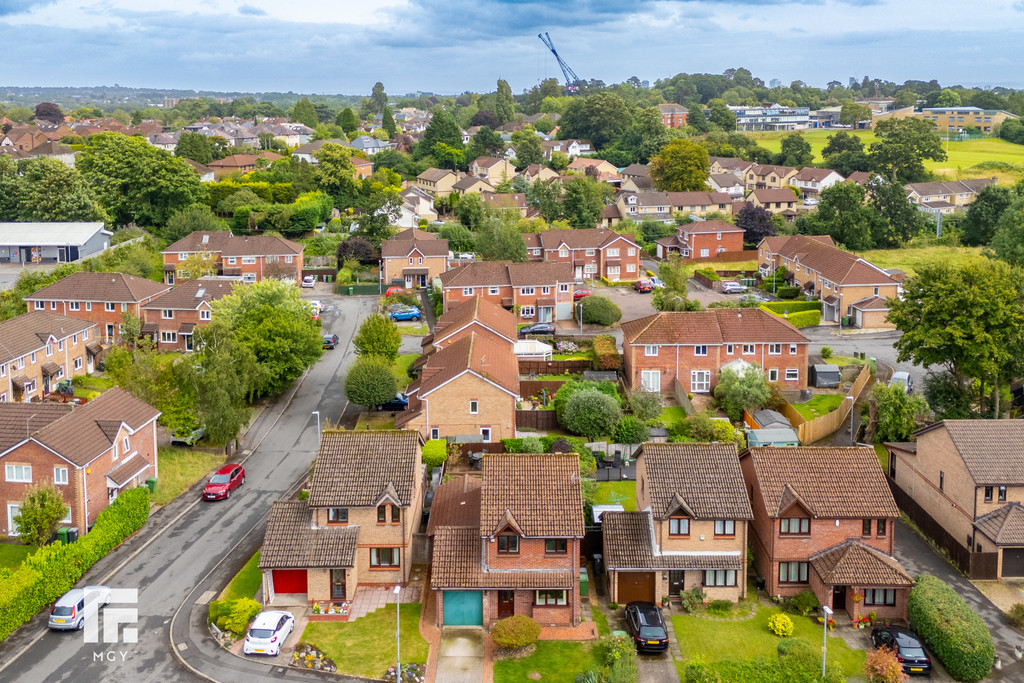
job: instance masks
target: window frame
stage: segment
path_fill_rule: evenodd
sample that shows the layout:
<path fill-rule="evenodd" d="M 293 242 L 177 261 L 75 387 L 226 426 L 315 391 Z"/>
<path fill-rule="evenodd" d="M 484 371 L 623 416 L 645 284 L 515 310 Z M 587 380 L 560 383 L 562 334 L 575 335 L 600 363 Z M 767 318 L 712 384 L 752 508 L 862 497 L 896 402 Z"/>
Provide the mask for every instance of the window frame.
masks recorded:
<path fill-rule="evenodd" d="M 787 585 L 797 585 L 809 583 L 809 562 L 793 561 L 779 563 L 778 582 Z M 792 575 L 795 568 L 797 579 L 793 581 L 787 577 Z M 785 567 L 786 579 L 782 579 Z"/>
<path fill-rule="evenodd" d="M 690 535 L 690 519 L 682 516 L 674 516 L 669 518 L 668 532 L 670 538 L 688 538 Z M 673 522 L 677 528 L 673 532 Z M 685 521 L 685 530 L 682 528 Z"/>
<path fill-rule="evenodd" d="M 348 525 L 349 519 L 348 508 L 344 507 L 328 507 L 327 525 L 332 526 L 341 526 Z M 336 516 L 339 519 L 331 519 Z"/>
<path fill-rule="evenodd" d="M 376 511 L 376 525 L 383 525 L 387 523 L 387 504 L 382 504 L 377 506 Z"/>
<path fill-rule="evenodd" d="M 714 521 L 714 536 L 717 538 L 733 538 L 736 536 L 735 521 L 736 520 L 726 519 Z"/>
<path fill-rule="evenodd" d="M 518 555 L 520 552 L 520 538 L 517 534 L 502 533 L 497 535 L 496 540 L 496 552 L 500 555 Z"/>
<path fill-rule="evenodd" d="M 557 538 L 545 539 L 545 555 L 562 555 L 567 554 L 568 548 L 567 539 Z"/>
<path fill-rule="evenodd" d="M 401 557 L 400 548 L 393 547 L 370 548 L 370 569 L 384 569 L 393 570 L 401 567 Z M 388 563 L 382 563 L 382 555 L 386 553 L 388 558 Z"/>
<path fill-rule="evenodd" d="M 709 587 L 735 587 L 737 584 L 737 570 L 733 569 L 726 570 L 718 569 L 709 569 L 702 572 L 702 586 Z"/>
<path fill-rule="evenodd" d="M 780 518 L 779 534 L 787 536 L 810 536 L 810 519 L 805 517 L 788 517 L 786 518 Z M 797 527 L 797 531 L 791 531 L 793 521 L 798 521 Z M 784 531 L 783 526 L 786 527 Z M 804 529 L 806 526 L 806 532 Z"/>
<path fill-rule="evenodd" d="M 799 369 L 787 368 L 784 376 L 786 381 L 799 381 Z"/>
<path fill-rule="evenodd" d="M 706 357 L 708 354 L 708 347 L 705 343 L 705 345 L 694 345 L 694 357 Z"/>
<path fill-rule="evenodd" d="M 879 538 L 883 538 L 887 536 L 888 526 L 886 519 L 876 519 L 876 533 Z"/>
<path fill-rule="evenodd" d="M 563 606 L 567 604 L 567 591 L 563 589 L 561 590 L 539 590 L 535 591 L 534 606 Z"/>
<path fill-rule="evenodd" d="M 5 464 L 5 482 L 12 483 L 23 483 L 32 484 L 32 464 Z M 27 479 L 23 478 L 27 475 Z"/>
<path fill-rule="evenodd" d="M 877 588 L 864 589 L 863 600 L 865 606 L 895 606 L 895 589 Z M 881 601 L 878 600 L 879 593 L 881 593 Z"/>
<path fill-rule="evenodd" d="M 644 345 L 644 353 L 645 357 L 658 357 L 659 345 L 649 345 Z"/>

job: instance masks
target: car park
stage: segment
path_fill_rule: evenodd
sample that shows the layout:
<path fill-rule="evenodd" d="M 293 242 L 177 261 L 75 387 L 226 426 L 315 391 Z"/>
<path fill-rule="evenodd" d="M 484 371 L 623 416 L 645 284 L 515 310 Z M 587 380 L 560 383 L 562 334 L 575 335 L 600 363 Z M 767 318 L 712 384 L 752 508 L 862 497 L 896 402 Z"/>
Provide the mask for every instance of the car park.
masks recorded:
<path fill-rule="evenodd" d="M 397 310 L 389 311 L 388 316 L 394 321 L 412 320 L 419 321 L 422 316 L 420 309 L 413 307 L 407 307 Z"/>
<path fill-rule="evenodd" d="M 316 283 L 316 276 L 312 275 L 308 275 L 302 278 L 301 288 L 313 288 Z"/>
<path fill-rule="evenodd" d="M 254 620 L 244 640 L 243 649 L 243 654 L 264 654 L 275 656 L 279 654 L 285 641 L 294 628 L 294 617 L 291 612 L 272 610 L 259 613 Z"/>
<path fill-rule="evenodd" d="M 747 287 L 735 281 L 725 281 L 727 282 L 722 282 L 721 287 L 722 292 L 726 294 L 739 293 L 743 293 L 747 292 Z"/>
<path fill-rule="evenodd" d="M 894 650 L 904 673 L 912 675 L 930 675 L 932 670 L 931 661 L 917 635 L 911 631 L 906 629 L 886 626 L 873 629 L 871 636 L 872 646 L 877 647 L 887 647 Z"/>
<path fill-rule="evenodd" d="M 98 609 L 110 603 L 110 590 L 107 586 L 93 585 L 78 589 L 72 589 L 59 598 L 51 609 L 48 620 L 48 627 L 53 630 L 81 630 L 84 626 L 85 620 L 95 615 Z"/>
<path fill-rule="evenodd" d="M 555 325 L 551 323 L 540 322 L 527 325 L 519 329 L 518 334 L 519 338 L 524 338 L 528 335 L 550 335 L 555 333 Z"/>
<path fill-rule="evenodd" d="M 668 635 L 660 608 L 649 602 L 635 601 L 627 604 L 625 610 L 625 618 L 627 629 L 638 651 L 653 652 L 665 652 L 668 647 Z"/>
<path fill-rule="evenodd" d="M 647 293 L 653 291 L 654 288 L 652 284 L 649 280 L 638 280 L 633 283 L 633 289 L 638 292 Z"/>
<path fill-rule="evenodd" d="M 405 291 L 403 287 L 397 286 L 392 286 L 387 289 L 385 295 L 386 297 L 390 297 L 394 295 L 403 293 Z"/>
<path fill-rule="evenodd" d="M 227 500 L 233 491 L 245 483 L 245 470 L 240 464 L 228 464 L 219 468 L 209 480 L 204 488 L 203 495 L 203 500 Z"/>
<path fill-rule="evenodd" d="M 577 301 L 582 299 L 593 294 L 593 290 L 586 288 L 577 288 L 574 292 L 573 299 Z"/>
<path fill-rule="evenodd" d="M 338 335 L 323 335 L 323 349 L 335 349 L 339 341 Z"/>
<path fill-rule="evenodd" d="M 378 411 L 390 411 L 395 412 L 405 410 L 408 406 L 408 399 L 406 395 L 400 392 L 398 392 L 394 398 L 387 402 L 376 407 Z"/>
<path fill-rule="evenodd" d="M 905 393 L 909 394 L 913 392 L 913 381 L 908 372 L 902 371 L 896 371 L 893 374 L 889 382 L 889 386 L 894 386 L 898 385 L 902 387 Z"/>

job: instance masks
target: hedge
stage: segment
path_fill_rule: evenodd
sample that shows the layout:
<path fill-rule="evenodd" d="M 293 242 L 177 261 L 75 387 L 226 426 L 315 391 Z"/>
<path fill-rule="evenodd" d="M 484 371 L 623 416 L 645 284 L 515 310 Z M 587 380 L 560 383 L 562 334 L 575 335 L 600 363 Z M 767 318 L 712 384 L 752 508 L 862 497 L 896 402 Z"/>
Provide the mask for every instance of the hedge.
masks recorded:
<path fill-rule="evenodd" d="M 630 287 L 634 284 L 635 280 L 620 280 L 612 281 L 607 278 L 603 276 L 599 279 L 606 285 L 612 287 Z"/>
<path fill-rule="evenodd" d="M 427 441 L 422 449 L 422 461 L 431 468 L 439 467 L 444 463 L 448 456 L 448 451 L 447 440 L 443 439 L 433 439 Z"/>
<path fill-rule="evenodd" d="M 149 514 L 149 492 L 144 486 L 123 492 L 108 508 L 99 513 L 92 529 L 75 543 L 67 544 L 54 543 L 44 547 L 25 559 L 16 570 L 0 570 L 0 640 L 4 639 L 38 612 L 72 588 L 88 569 L 126 538 L 145 525 Z"/>
<path fill-rule="evenodd" d="M 492 626 L 491 636 L 495 645 L 502 648 L 520 648 L 525 647 L 535 642 L 540 634 L 541 626 L 537 621 L 525 615 L 514 615 L 498 621 Z"/>
<path fill-rule="evenodd" d="M 782 286 L 776 288 L 776 295 L 781 299 L 792 299 L 798 296 L 801 288 L 794 286 Z"/>
<path fill-rule="evenodd" d="M 821 312 L 818 310 L 806 310 L 794 313 L 790 312 L 788 316 L 780 312 L 777 313 L 769 309 L 765 308 L 768 304 L 762 304 L 761 308 L 766 311 L 786 320 L 791 323 L 794 327 L 807 327 L 819 325 L 821 320 Z M 805 302 L 809 304 L 815 302 Z"/>
<path fill-rule="evenodd" d="M 788 301 L 784 302 L 775 302 L 761 303 L 760 308 L 777 315 L 781 315 L 787 311 L 791 314 L 799 312 L 814 310 L 822 311 L 822 301 Z"/>
<path fill-rule="evenodd" d="M 910 620 L 918 634 L 941 661 L 946 669 L 956 680 L 971 683 L 985 678 L 991 671 L 995 656 L 993 639 L 986 625 L 954 589 L 936 577 L 926 574 L 918 577 L 910 593 L 908 604 Z"/>
<path fill-rule="evenodd" d="M 594 366 L 595 370 L 618 370 L 621 362 L 621 357 L 617 350 L 616 342 L 611 335 L 598 335 L 594 337 L 592 346 L 594 354 Z"/>
<path fill-rule="evenodd" d="M 327 195 L 320 192 L 310 192 L 299 196 L 294 203 L 288 204 L 281 203 L 258 206 L 245 206 L 236 208 L 231 221 L 231 231 L 238 235 L 250 234 L 250 217 L 252 217 L 255 230 L 276 230 L 287 236 L 299 236 L 314 229 L 319 224 L 327 221 L 333 208 L 333 200 Z"/>
<path fill-rule="evenodd" d="M 707 278 L 712 281 L 720 281 L 721 277 L 712 269 L 697 269 L 693 272 L 699 273 Z"/>

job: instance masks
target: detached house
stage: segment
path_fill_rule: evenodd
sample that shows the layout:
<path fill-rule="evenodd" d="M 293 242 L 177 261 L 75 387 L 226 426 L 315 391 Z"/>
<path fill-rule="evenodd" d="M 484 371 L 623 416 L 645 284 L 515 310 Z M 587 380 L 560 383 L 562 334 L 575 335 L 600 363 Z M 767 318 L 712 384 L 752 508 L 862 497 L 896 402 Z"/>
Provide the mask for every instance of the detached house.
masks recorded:
<path fill-rule="evenodd" d="M 803 198 L 815 198 L 825 189 L 845 180 L 843 176 L 833 170 L 810 167 L 806 167 L 791 178 L 790 184 L 802 193 Z"/>
<path fill-rule="evenodd" d="M 528 616 L 545 626 L 577 626 L 581 620 L 579 560 L 584 533 L 583 506 L 578 456 L 574 454 L 493 454 L 483 457 L 481 485 L 460 478 L 443 484 L 437 491 L 427 534 L 433 537 L 431 589 L 437 592 L 437 626 L 471 625 L 490 627 L 500 619 L 519 614 Z"/>
<path fill-rule="evenodd" d="M 710 157 L 710 170 L 711 174 L 719 174 L 728 173 L 733 175 L 745 183 L 748 171 L 756 165 L 753 161 L 748 161 L 738 158 L 714 157 Z"/>
<path fill-rule="evenodd" d="M 166 284 L 174 284 L 176 280 L 194 279 L 203 275 L 214 274 L 241 278 L 243 282 L 257 282 L 269 277 L 298 284 L 302 276 L 304 246 L 281 237 L 266 235 L 237 236 L 229 231 L 197 231 L 175 242 L 162 251 L 164 263 L 164 280 Z M 215 264 L 216 273 L 193 273 L 188 271 L 188 258 L 197 255 L 208 255 Z"/>
<path fill-rule="evenodd" d="M 622 324 L 625 380 L 633 390 L 642 390 L 671 394 L 677 381 L 687 393 L 710 393 L 723 365 L 738 359 L 760 366 L 771 382 L 779 382 L 784 389 L 805 389 L 807 385 L 807 361 L 809 340 L 787 321 L 760 309 L 717 309 L 699 312 L 662 312 Z"/>
<path fill-rule="evenodd" d="M 852 618 L 861 618 L 873 610 L 881 618 L 907 619 L 907 598 L 914 581 L 892 556 L 895 521 L 901 516 L 871 447 L 758 447 L 745 450 L 740 457 L 740 465 L 751 499 L 753 511 L 752 538 L 757 572 L 765 579 L 767 595 L 788 597 L 810 589 L 822 604 L 835 610 L 837 623 L 842 610 Z"/>
<path fill-rule="evenodd" d="M 657 106 L 662 118 L 662 124 L 669 128 L 682 128 L 686 126 L 689 113 L 688 108 L 675 103 L 665 103 Z"/>
<path fill-rule="evenodd" d="M 617 167 L 605 160 L 591 158 L 577 157 L 569 164 L 568 169 L 586 175 L 592 175 L 599 182 L 604 182 L 613 184 L 617 184 L 621 179 Z"/>
<path fill-rule="evenodd" d="M 765 189 L 773 188 L 778 189 L 790 184 L 791 180 L 798 172 L 797 168 L 783 166 L 767 165 L 762 164 L 750 167 L 744 174 L 746 190 Z M 713 173 L 717 171 L 712 168 Z"/>
<path fill-rule="evenodd" d="M 748 542 L 748 524 L 753 518 L 735 444 L 657 443 L 643 443 L 638 453 L 636 489 L 638 511 L 632 512 L 605 512 L 601 519 L 610 600 L 624 604 L 636 600 L 659 604 L 662 598 L 700 587 L 710 600 L 726 599 L 735 602 L 746 596 L 746 553 Z"/>
<path fill-rule="evenodd" d="M 711 220 L 709 221 L 697 221 L 679 226 L 676 235 L 656 240 L 658 258 L 665 258 L 676 252 L 684 258 L 709 258 L 723 252 L 743 251 L 744 230 L 722 220 Z"/>
<path fill-rule="evenodd" d="M 548 230 L 537 233 L 527 233 L 523 235 L 527 248 L 527 254 L 530 261 L 540 261 L 569 264 L 577 280 L 602 278 L 612 281 L 635 281 L 643 271 L 641 247 L 629 236 L 602 228 L 591 229 Z"/>
<path fill-rule="evenodd" d="M 711 174 L 706 183 L 711 190 L 715 192 L 719 192 L 727 194 L 734 199 L 742 199 L 744 195 L 744 185 L 741 179 L 734 174 L 726 172 L 724 173 Z"/>
<path fill-rule="evenodd" d="M 60 493 L 68 510 L 61 524 L 77 527 L 81 534 L 87 533 L 99 514 L 124 490 L 145 484 L 146 478 L 158 476 L 156 420 L 161 413 L 117 386 L 84 405 L 49 403 L 18 404 L 0 403 L 0 461 L 5 475 L 0 482 L 0 502 L 3 506 L 0 534 L 16 537 L 18 531 L 14 519 L 20 512 L 21 504 L 29 490 L 40 485 L 53 484 Z"/>
<path fill-rule="evenodd" d="M 54 391 L 59 381 L 92 372 L 95 358 L 102 350 L 96 339 L 97 323 L 75 318 L 37 310 L 0 322 L 0 403 L 37 401 L 45 394 Z"/>
<path fill-rule="evenodd" d="M 154 282 L 150 280 L 120 273 L 79 272 L 70 275 L 37 291 L 24 299 L 32 311 L 48 310 L 59 315 L 64 315 L 96 323 L 98 327 L 96 338 L 110 344 L 119 339 L 125 314 L 143 318 L 141 306 L 170 289 L 169 285 Z"/>
<path fill-rule="evenodd" d="M 762 207 L 772 214 L 781 214 L 789 220 L 796 216 L 797 198 L 788 188 L 776 189 L 769 188 L 753 190 L 747 196 L 746 201 L 756 206 Z"/>
<path fill-rule="evenodd" d="M 459 174 L 453 171 L 446 169 L 428 168 L 417 176 L 415 183 L 417 186 L 437 197 L 445 197 L 451 194 L 455 183 L 460 180 Z"/>
<path fill-rule="evenodd" d="M 487 182 L 493 187 L 504 181 L 509 180 L 515 177 L 516 173 L 514 165 L 504 158 L 486 157 L 478 157 L 469 165 L 469 173 Z"/>
<path fill-rule="evenodd" d="M 470 298 L 477 295 L 516 313 L 521 321 L 542 322 L 571 319 L 572 313 L 574 275 L 570 263 L 513 263 L 507 261 L 473 262 L 442 273 L 440 277 L 446 311 Z"/>
<path fill-rule="evenodd" d="M 400 239 L 396 237 L 385 241 L 381 246 L 381 257 L 380 278 L 382 286 L 386 287 L 397 282 L 408 288 L 420 288 L 428 286 L 434 278 L 438 277 L 448 269 L 448 240 L 438 239 L 436 235 L 431 233 L 422 233 L 430 238 Z"/>
<path fill-rule="evenodd" d="M 958 181 L 912 183 L 905 186 L 908 200 L 921 210 L 927 212 L 948 214 L 958 210 L 962 210 L 973 202 L 981 190 L 990 185 L 995 184 L 997 179 L 993 178 L 973 179 Z"/>
<path fill-rule="evenodd" d="M 360 584 L 396 585 L 410 579 L 412 539 L 421 521 L 425 472 L 421 459 L 422 440 L 416 432 L 395 430 L 360 431 L 324 430 L 309 486 L 309 499 L 273 502 L 258 566 L 262 572 L 264 603 L 271 606 L 279 594 L 298 595 L 304 601 L 339 605 L 352 599 Z"/>
<path fill-rule="evenodd" d="M 189 352 L 194 350 L 194 333 L 196 328 L 208 324 L 212 319 L 211 302 L 218 300 L 231 293 L 236 281 L 213 279 L 196 279 L 182 282 L 167 292 L 142 305 L 143 320 L 142 335 L 151 338 L 161 351 Z"/>

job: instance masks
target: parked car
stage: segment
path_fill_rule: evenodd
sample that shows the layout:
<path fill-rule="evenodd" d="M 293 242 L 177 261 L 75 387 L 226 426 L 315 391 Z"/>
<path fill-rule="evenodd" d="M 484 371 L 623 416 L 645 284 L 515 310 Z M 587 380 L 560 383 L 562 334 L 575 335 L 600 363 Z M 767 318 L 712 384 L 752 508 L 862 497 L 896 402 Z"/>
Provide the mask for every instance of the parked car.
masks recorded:
<path fill-rule="evenodd" d="M 385 294 L 386 298 L 396 294 L 400 294 L 405 291 L 403 287 L 397 286 L 392 286 L 387 289 Z"/>
<path fill-rule="evenodd" d="M 59 598 L 51 609 L 48 620 L 48 628 L 55 630 L 81 630 L 84 626 L 85 620 L 95 614 L 98 609 L 110 603 L 110 589 L 105 586 L 95 585 L 77 589 L 72 589 Z"/>
<path fill-rule="evenodd" d="M 574 292 L 573 298 L 577 301 L 593 294 L 593 290 L 586 288 L 577 288 Z"/>
<path fill-rule="evenodd" d="M 819 200 L 810 197 L 803 200 L 803 204 L 806 206 L 814 206 L 818 205 L 819 201 Z"/>
<path fill-rule="evenodd" d="M 649 602 L 635 601 L 627 604 L 625 610 L 625 618 L 628 632 L 633 639 L 638 651 L 663 652 L 668 649 L 668 637 L 660 607 Z"/>
<path fill-rule="evenodd" d="M 325 307 L 321 301 L 317 300 L 310 300 L 310 306 L 315 310 L 319 312 L 323 311 Z"/>
<path fill-rule="evenodd" d="M 772 300 L 761 294 L 753 292 L 748 292 L 742 296 L 739 300 L 741 304 L 749 304 L 756 305 L 762 303 L 770 302 Z"/>
<path fill-rule="evenodd" d="M 471 260 L 475 258 L 475 255 L 472 253 L 464 253 L 466 252 L 458 254 L 458 259 L 463 260 Z"/>
<path fill-rule="evenodd" d="M 339 337 L 336 335 L 323 335 L 323 349 L 335 349 L 339 341 Z"/>
<path fill-rule="evenodd" d="M 203 495 L 203 500 L 215 500 L 228 499 L 232 491 L 244 484 L 245 480 L 245 472 L 243 466 L 236 464 L 227 464 L 218 469 L 210 479 L 204 488 Z"/>
<path fill-rule="evenodd" d="M 871 635 L 873 647 L 888 647 L 895 650 L 896 654 L 904 673 L 914 675 L 930 675 L 932 668 L 931 661 L 917 635 L 911 631 L 902 628 L 886 626 L 873 629 Z"/>
<path fill-rule="evenodd" d="M 646 293 L 653 291 L 654 288 L 652 284 L 649 280 L 638 280 L 633 283 L 633 289 L 639 292 Z"/>
<path fill-rule="evenodd" d="M 721 289 L 724 294 L 740 293 L 746 293 L 748 288 L 735 281 L 722 282 Z"/>
<path fill-rule="evenodd" d="M 664 289 L 665 285 L 663 281 L 657 276 L 653 276 L 650 278 L 650 282 L 653 288 L 660 289 Z"/>
<path fill-rule="evenodd" d="M 243 654 L 264 654 L 275 656 L 279 654 L 285 640 L 294 628 L 294 615 L 288 611 L 264 611 L 257 615 L 244 639 Z"/>
<path fill-rule="evenodd" d="M 405 410 L 408 406 L 408 397 L 399 391 L 394 398 L 384 404 L 377 406 L 377 411 L 391 411 L 395 412 Z"/>
<path fill-rule="evenodd" d="M 908 372 L 902 371 L 895 371 L 893 374 L 889 382 L 889 386 L 900 385 L 907 394 L 913 393 L 913 381 Z"/>
<path fill-rule="evenodd" d="M 192 446 L 205 436 L 205 427 L 198 427 L 190 431 L 173 432 L 170 438 L 170 445 L 180 444 L 181 445 Z"/>
<path fill-rule="evenodd" d="M 422 317 L 420 309 L 410 306 L 399 310 L 389 311 L 389 316 L 393 321 L 410 320 L 419 321 Z"/>
<path fill-rule="evenodd" d="M 308 275 L 303 277 L 301 285 L 302 288 L 313 288 L 316 283 L 316 276 L 312 275 Z"/>
<path fill-rule="evenodd" d="M 540 322 L 527 325 L 519 329 L 518 334 L 519 338 L 524 338 L 528 335 L 549 335 L 555 333 L 555 325 L 551 323 Z"/>

